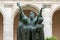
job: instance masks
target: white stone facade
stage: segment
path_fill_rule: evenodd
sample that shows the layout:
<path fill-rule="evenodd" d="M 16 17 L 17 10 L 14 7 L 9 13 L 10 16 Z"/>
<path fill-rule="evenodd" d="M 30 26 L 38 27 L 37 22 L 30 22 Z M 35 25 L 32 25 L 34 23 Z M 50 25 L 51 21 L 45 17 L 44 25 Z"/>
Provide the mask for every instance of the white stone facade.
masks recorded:
<path fill-rule="evenodd" d="M 14 32 L 13 28 L 14 24 L 13 26 L 14 22 L 14 18 L 16 14 L 16 12 L 18 9 L 16 2 L 17 3 L 15 0 L 14 2 L 12 1 L 6 2 L 8 1 L 4 1 L 2 2 L 1 0 L 0 5 L 0 12 L 2 13 L 3 17 L 3 40 L 13 40 L 13 30 Z M 22 7 L 23 7 L 28 4 L 31 5 L 35 6 L 35 8 L 39 10 L 42 6 L 44 4 L 48 6 L 44 9 L 42 14 L 44 19 L 43 23 L 44 25 L 44 31 L 45 37 L 49 37 L 52 36 L 52 17 L 54 12 L 60 8 L 60 3 L 54 2 L 50 3 L 52 2 L 26 2 L 22 1 L 24 2 L 20 1 L 19 3 L 20 3 Z"/>

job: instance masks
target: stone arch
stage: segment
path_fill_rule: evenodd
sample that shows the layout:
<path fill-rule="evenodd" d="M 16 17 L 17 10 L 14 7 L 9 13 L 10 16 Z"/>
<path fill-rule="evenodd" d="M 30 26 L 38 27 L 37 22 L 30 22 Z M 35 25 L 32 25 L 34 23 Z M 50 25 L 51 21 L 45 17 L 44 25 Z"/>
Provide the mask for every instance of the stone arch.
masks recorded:
<path fill-rule="evenodd" d="M 57 40 L 60 40 L 59 36 L 60 38 L 60 31 L 59 33 L 60 27 L 59 28 L 60 24 L 60 7 L 59 7 L 57 8 L 56 9 L 53 14 L 52 17 L 52 35 L 55 36 L 56 36 Z"/>
<path fill-rule="evenodd" d="M 28 4 L 27 5 L 23 5 L 22 8 L 25 14 L 28 16 L 28 14 L 29 14 L 31 10 L 36 14 L 39 12 L 38 8 L 35 6 Z M 19 12 L 18 8 L 17 7 L 14 17 L 14 34 L 15 32 L 14 36 L 14 40 L 18 40 L 17 39 L 16 35 L 17 37 L 16 32 L 18 26 L 19 16 L 18 12 Z"/>
<path fill-rule="evenodd" d="M 50 13 L 52 13 L 51 15 L 53 18 L 53 15 L 56 10 L 60 10 L 60 6 L 56 6 L 58 7 L 54 8 L 52 12 Z"/>

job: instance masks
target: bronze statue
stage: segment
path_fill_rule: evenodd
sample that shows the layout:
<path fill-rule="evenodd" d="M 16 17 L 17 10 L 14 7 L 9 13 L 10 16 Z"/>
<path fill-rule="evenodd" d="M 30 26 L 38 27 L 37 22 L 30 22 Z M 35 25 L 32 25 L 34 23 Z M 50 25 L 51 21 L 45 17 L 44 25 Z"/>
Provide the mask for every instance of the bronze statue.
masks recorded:
<path fill-rule="evenodd" d="M 42 24 L 43 20 L 42 13 L 42 9 L 46 8 L 45 7 L 41 8 L 41 9 L 38 15 L 35 17 L 35 15 L 33 11 L 30 12 L 29 17 L 29 18 L 25 15 L 20 5 L 19 4 L 18 2 L 17 5 L 19 8 L 20 20 L 19 24 L 18 25 L 17 36 L 17 40 L 44 40 L 44 34 L 43 27 L 44 29 L 44 24 Z"/>

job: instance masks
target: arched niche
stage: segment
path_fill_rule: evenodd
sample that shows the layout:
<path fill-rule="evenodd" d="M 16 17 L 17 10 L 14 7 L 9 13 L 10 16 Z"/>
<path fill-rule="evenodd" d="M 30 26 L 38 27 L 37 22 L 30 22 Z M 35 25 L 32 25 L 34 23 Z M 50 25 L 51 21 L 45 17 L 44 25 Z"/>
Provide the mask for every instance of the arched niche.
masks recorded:
<path fill-rule="evenodd" d="M 3 17 L 1 11 L 0 14 L 0 40 L 3 40 Z"/>
<path fill-rule="evenodd" d="M 60 40 L 60 10 L 58 10 L 54 12 L 52 20 L 53 24 L 52 25 L 52 35 L 56 37 L 58 39 L 56 40 Z"/>
<path fill-rule="evenodd" d="M 14 20 L 14 34 L 13 32 L 14 36 L 13 35 L 14 38 L 12 39 L 17 40 L 17 31 L 19 18 L 19 10 L 17 8 Z M 22 8 L 25 14 L 25 15 L 29 17 L 29 14 L 32 10 L 35 14 L 36 16 L 39 11 L 37 11 L 39 10 L 31 6 L 23 6 L 23 8 Z"/>

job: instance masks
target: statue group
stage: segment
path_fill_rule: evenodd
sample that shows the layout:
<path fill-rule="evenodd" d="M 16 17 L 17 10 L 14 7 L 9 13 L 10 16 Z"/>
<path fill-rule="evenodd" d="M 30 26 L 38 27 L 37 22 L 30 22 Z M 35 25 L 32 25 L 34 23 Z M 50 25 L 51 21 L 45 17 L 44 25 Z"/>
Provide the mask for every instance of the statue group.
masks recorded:
<path fill-rule="evenodd" d="M 33 11 L 30 12 L 29 17 L 26 16 L 23 11 L 21 6 L 20 6 L 18 2 L 17 5 L 19 8 L 19 13 L 20 17 L 19 15 L 20 19 L 19 24 L 18 23 L 17 36 L 17 40 L 44 40 L 44 34 L 43 27 L 44 29 L 44 24 L 42 24 L 43 20 L 42 13 L 42 9 L 46 8 L 44 7 L 42 7 L 40 11 L 36 17 Z"/>

